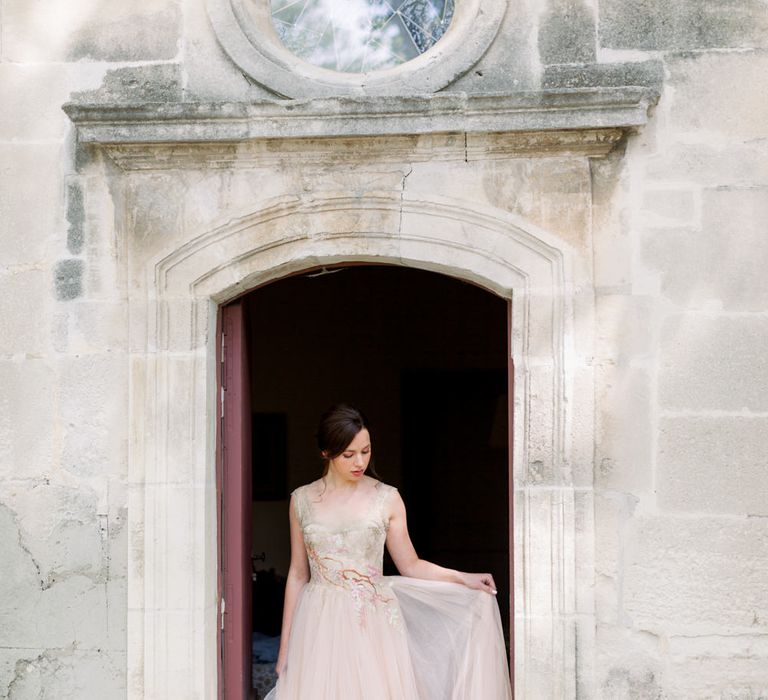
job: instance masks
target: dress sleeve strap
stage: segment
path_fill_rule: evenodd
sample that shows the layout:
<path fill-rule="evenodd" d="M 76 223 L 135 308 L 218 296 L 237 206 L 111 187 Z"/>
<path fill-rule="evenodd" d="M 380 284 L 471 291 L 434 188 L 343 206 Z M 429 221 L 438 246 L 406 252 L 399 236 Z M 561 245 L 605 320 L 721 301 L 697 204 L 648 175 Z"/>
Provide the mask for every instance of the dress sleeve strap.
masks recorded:
<path fill-rule="evenodd" d="M 305 512 L 304 503 L 303 487 L 298 487 L 291 492 L 296 516 L 302 528 L 304 524 L 304 516 Z"/>
<path fill-rule="evenodd" d="M 382 483 L 379 488 L 379 493 L 377 497 L 377 511 L 379 519 L 384 525 L 385 528 L 388 528 L 388 520 L 386 517 L 386 509 L 385 505 L 391 494 L 397 491 L 397 487 Z"/>

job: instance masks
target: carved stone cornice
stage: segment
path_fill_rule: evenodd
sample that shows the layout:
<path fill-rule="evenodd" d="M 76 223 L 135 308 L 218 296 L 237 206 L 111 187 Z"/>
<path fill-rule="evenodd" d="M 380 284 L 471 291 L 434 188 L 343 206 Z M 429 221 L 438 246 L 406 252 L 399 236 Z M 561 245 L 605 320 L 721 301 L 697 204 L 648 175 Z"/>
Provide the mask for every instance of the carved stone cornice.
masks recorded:
<path fill-rule="evenodd" d="M 76 126 L 79 143 L 104 146 L 119 165 L 127 169 L 182 167 L 203 162 L 215 167 L 235 167 L 277 161 L 291 155 L 314 160 L 356 158 L 372 150 L 389 160 L 438 158 L 465 159 L 576 153 L 591 156 L 605 155 L 623 135 L 644 125 L 659 94 L 647 88 L 628 87 L 550 90 L 537 92 L 472 96 L 457 92 L 419 97 L 345 97 L 263 101 L 252 103 L 155 103 L 133 104 L 67 103 L 63 108 Z M 348 149 L 337 139 L 348 139 Z"/>
<path fill-rule="evenodd" d="M 497 134 L 442 134 L 422 136 L 362 137 L 308 139 L 263 139 L 234 142 L 108 144 L 101 147 L 122 170 L 160 170 L 204 168 L 211 169 L 239 169 L 270 166 L 280 167 L 317 166 L 329 167 L 374 161 L 378 163 L 402 163 L 494 160 L 513 157 L 529 157 L 555 155 L 601 156 L 607 154 L 625 133 L 621 128 L 610 128 Z"/>

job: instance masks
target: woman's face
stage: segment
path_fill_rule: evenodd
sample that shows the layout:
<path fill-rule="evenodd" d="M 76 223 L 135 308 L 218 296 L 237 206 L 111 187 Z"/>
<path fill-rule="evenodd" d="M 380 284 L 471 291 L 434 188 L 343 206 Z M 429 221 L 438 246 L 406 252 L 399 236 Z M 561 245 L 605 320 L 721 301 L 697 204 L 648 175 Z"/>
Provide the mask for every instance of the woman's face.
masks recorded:
<path fill-rule="evenodd" d="M 363 475 L 369 464 L 371 453 L 370 435 L 367 429 L 363 428 L 357 434 L 343 452 L 336 457 L 330 460 L 330 467 L 338 478 L 351 482 L 359 480 Z"/>

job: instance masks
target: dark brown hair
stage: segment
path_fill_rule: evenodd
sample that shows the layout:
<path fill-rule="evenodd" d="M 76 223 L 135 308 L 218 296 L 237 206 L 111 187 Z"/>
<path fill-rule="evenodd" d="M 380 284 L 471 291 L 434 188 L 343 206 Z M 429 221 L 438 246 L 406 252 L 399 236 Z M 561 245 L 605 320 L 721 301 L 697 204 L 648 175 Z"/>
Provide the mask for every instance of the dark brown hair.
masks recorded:
<path fill-rule="evenodd" d="M 369 429 L 369 422 L 361 411 L 347 404 L 342 403 L 333 405 L 322 414 L 316 434 L 317 444 L 321 454 L 325 452 L 323 477 L 328 473 L 330 460 L 343 453 L 348 446 L 359 432 L 364 429 Z M 374 466 L 373 456 L 372 454 L 366 472 L 380 480 Z"/>

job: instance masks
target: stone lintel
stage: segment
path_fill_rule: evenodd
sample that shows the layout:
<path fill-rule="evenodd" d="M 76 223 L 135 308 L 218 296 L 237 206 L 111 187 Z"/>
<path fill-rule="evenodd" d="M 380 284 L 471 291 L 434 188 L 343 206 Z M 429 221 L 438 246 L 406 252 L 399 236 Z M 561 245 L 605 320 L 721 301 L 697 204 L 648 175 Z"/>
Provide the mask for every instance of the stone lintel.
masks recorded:
<path fill-rule="evenodd" d="M 77 127 L 79 142 L 94 144 L 140 144 L 241 143 L 248 140 L 388 136 L 451 133 L 480 134 L 501 134 L 571 131 L 566 140 L 573 142 L 572 131 L 619 130 L 623 132 L 634 130 L 647 122 L 649 109 L 659 98 L 653 89 L 638 87 L 615 88 L 574 88 L 521 93 L 472 96 L 460 92 L 414 97 L 341 97 L 298 100 L 270 100 L 251 103 L 207 103 L 173 102 L 130 104 L 68 103 L 62 107 Z M 548 149 L 555 147 L 557 139 L 550 133 Z"/>
<path fill-rule="evenodd" d="M 625 133 L 621 128 L 479 134 L 452 133 L 429 135 L 278 139 L 252 139 L 240 142 L 158 143 L 143 143 L 105 144 L 101 146 L 113 161 L 123 170 L 160 170 L 193 169 L 203 166 L 207 169 L 244 169 L 269 166 L 330 166 L 374 161 L 380 163 L 404 163 L 461 161 L 470 162 L 522 157 L 565 156 L 583 156 L 598 157 L 607 154 Z"/>

